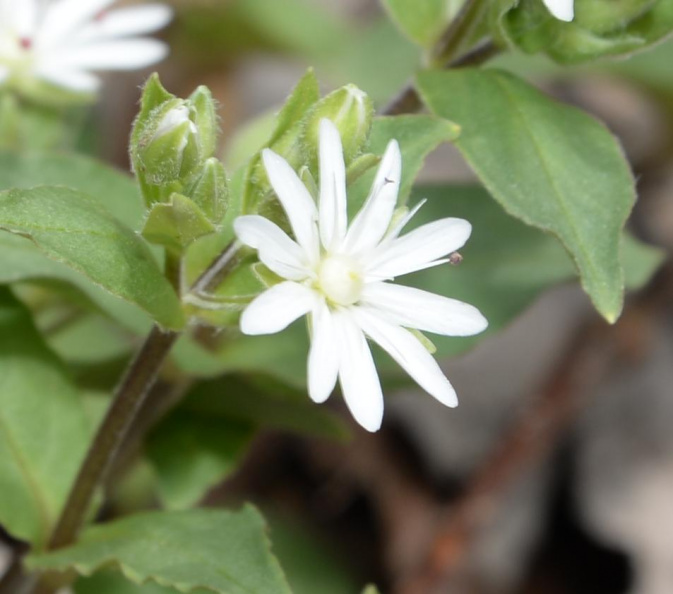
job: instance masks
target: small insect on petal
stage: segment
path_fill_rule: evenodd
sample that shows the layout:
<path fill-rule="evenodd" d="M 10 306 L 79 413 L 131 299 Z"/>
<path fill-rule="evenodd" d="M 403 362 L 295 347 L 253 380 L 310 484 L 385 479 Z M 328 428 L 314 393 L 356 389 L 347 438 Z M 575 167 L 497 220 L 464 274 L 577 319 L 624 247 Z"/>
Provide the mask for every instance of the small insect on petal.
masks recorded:
<path fill-rule="evenodd" d="M 448 263 L 451 265 L 456 266 L 462 263 L 463 259 L 463 256 L 458 252 L 452 252 L 448 257 Z"/>

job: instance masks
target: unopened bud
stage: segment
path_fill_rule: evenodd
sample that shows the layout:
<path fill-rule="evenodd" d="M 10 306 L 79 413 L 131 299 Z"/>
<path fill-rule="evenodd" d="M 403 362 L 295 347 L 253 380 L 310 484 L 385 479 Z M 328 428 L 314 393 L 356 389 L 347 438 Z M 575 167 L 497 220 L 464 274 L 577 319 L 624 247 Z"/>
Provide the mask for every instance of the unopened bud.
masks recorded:
<path fill-rule="evenodd" d="M 319 149 L 319 133 L 320 121 L 325 118 L 331 120 L 339 131 L 342 141 L 345 161 L 347 166 L 360 154 L 368 139 L 372 123 L 374 112 L 373 104 L 368 95 L 354 85 L 349 84 L 329 94 L 314 105 L 306 116 L 303 137 L 304 150 L 308 156 L 308 164 L 314 172 L 317 168 Z"/>
<path fill-rule="evenodd" d="M 161 85 L 157 77 L 153 76 L 148 82 L 144 90 L 140 113 L 135 123 L 131 141 L 131 156 L 134 170 L 138 178 L 147 204 L 167 201 L 174 192 L 185 194 L 186 188 L 193 187 L 202 175 L 207 159 L 211 157 L 215 150 L 218 129 L 213 101 L 209 91 L 204 87 L 199 88 L 188 100 L 179 99 L 167 92 Z"/>

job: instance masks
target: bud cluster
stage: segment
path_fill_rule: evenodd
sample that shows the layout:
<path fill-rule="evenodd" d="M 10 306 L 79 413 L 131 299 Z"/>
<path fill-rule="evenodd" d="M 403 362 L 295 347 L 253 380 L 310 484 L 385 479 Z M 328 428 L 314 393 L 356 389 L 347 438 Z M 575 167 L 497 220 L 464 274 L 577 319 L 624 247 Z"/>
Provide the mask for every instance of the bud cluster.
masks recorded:
<path fill-rule="evenodd" d="M 379 157 L 362 153 L 369 137 L 374 114 L 373 102 L 364 92 L 354 85 L 350 84 L 340 88 L 321 98 L 313 72 L 309 71 L 299 84 L 278 117 L 277 127 L 266 146 L 284 158 L 297 171 L 305 186 L 316 195 L 319 184 L 319 124 L 322 119 L 327 118 L 336 126 L 343 140 L 344 158 L 347 169 L 349 183 L 378 164 Z M 269 218 L 281 222 L 282 214 L 275 201 L 271 199 L 272 194 L 261 159 L 257 158 L 251 162 L 247 194 L 243 208 L 244 212 L 261 212 Z M 302 109 L 296 109 L 299 103 Z"/>
<path fill-rule="evenodd" d="M 195 239 L 214 232 L 225 216 L 228 202 L 227 176 L 223 166 L 214 156 L 217 146 L 218 125 L 214 100 L 207 87 L 200 87 L 186 100 L 175 97 L 163 88 L 157 75 L 153 75 L 145 85 L 139 115 L 135 122 L 131 140 L 131 161 L 149 212 L 143 235 L 150 241 L 157 243 L 176 253 L 182 253 Z"/>

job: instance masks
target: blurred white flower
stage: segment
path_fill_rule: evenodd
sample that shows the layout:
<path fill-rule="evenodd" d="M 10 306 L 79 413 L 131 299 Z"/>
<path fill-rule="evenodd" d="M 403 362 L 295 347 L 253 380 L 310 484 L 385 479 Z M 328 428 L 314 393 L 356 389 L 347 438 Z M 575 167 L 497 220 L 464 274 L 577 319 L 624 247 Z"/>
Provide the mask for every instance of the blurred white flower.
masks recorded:
<path fill-rule="evenodd" d="M 255 215 L 241 216 L 233 223 L 240 242 L 258 250 L 259 259 L 275 273 L 286 280 L 262 293 L 244 311 L 241 320 L 241 331 L 250 335 L 277 333 L 305 314 L 311 318 L 311 346 L 308 361 L 308 392 L 315 402 L 324 402 L 332 392 L 338 377 L 346 403 L 355 418 L 368 431 L 378 431 L 383 417 L 383 395 L 366 336 L 377 343 L 426 391 L 447 406 L 457 406 L 456 393 L 434 359 L 417 336 L 406 328 L 453 336 L 473 335 L 484 330 L 488 323 L 478 310 L 470 305 L 421 290 L 390 283 L 393 278 L 446 262 L 443 258 L 463 246 L 471 232 L 471 225 L 463 219 L 448 218 L 429 223 L 401 236 L 402 230 L 417 208 L 397 223 L 392 223 L 401 177 L 401 155 L 397 140 L 389 142 L 367 201 L 348 228 L 345 166 L 339 132 L 331 121 L 323 119 L 320 124 L 320 188 L 319 207 L 290 165 L 280 156 L 268 149 L 263 152 L 263 160 L 271 183 L 287 215 L 294 234 L 295 241 L 268 219 Z"/>
<path fill-rule="evenodd" d="M 101 82 L 90 71 L 141 69 L 162 60 L 167 54 L 169 48 L 160 41 L 142 36 L 160 29 L 171 21 L 172 10 L 163 4 L 152 4 L 109 10 L 116 0 L 0 0 L 0 83 L 13 79 L 29 80 L 36 79 L 77 92 L 94 92 Z"/>
<path fill-rule="evenodd" d="M 574 0 L 542 0 L 554 17 L 560 20 L 568 22 L 572 21 L 574 17 Z"/>

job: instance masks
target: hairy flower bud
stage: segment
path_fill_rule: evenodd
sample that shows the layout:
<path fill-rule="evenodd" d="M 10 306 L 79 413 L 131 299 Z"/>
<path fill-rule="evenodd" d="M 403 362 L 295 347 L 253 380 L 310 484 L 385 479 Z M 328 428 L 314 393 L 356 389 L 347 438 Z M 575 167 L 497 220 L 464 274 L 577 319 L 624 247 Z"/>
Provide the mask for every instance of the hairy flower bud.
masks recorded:
<path fill-rule="evenodd" d="M 193 187 L 203 175 L 207 160 L 215 153 L 218 129 L 214 102 L 210 93 L 205 87 L 201 87 L 187 100 L 180 99 L 165 91 L 155 74 L 148 82 L 144 90 L 140 113 L 135 123 L 131 141 L 131 159 L 147 204 L 167 201 L 174 192 L 185 194 L 187 188 Z"/>
<path fill-rule="evenodd" d="M 367 94 L 354 85 L 349 84 L 331 93 L 316 103 L 308 113 L 304 121 L 304 129 L 302 139 L 305 151 L 308 156 L 308 164 L 313 173 L 317 171 L 318 155 L 318 144 L 320 121 L 326 118 L 334 124 L 339 132 L 343 142 L 344 159 L 347 166 L 360 154 L 366 143 L 370 132 L 374 113 L 373 103 Z"/>

